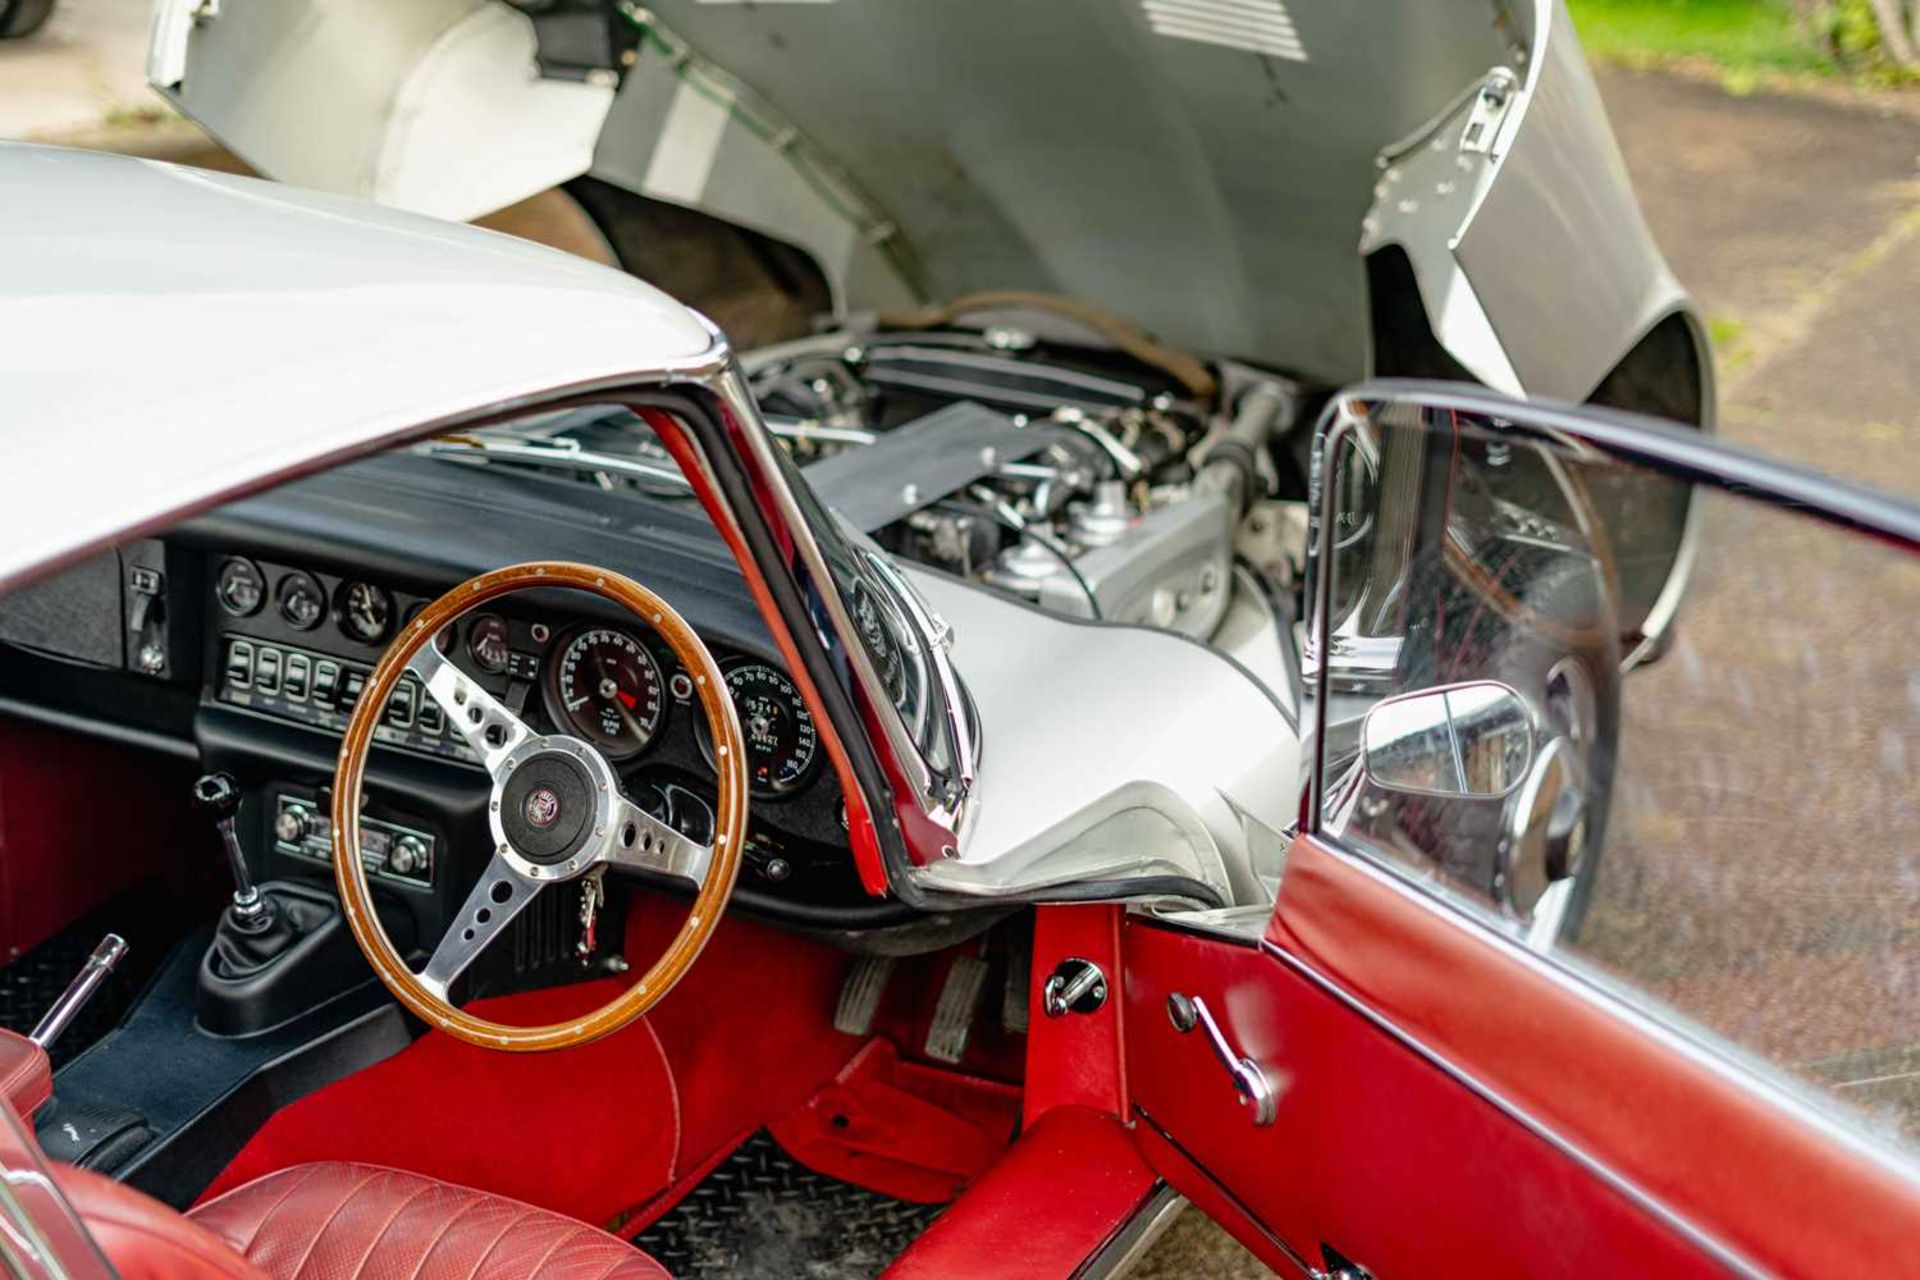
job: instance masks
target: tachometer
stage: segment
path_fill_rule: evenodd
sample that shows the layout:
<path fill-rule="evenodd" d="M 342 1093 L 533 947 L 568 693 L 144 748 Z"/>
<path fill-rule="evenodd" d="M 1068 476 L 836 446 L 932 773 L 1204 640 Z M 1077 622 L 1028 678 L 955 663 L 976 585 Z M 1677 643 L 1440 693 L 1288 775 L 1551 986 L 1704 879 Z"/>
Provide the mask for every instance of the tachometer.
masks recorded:
<path fill-rule="evenodd" d="M 784 673 L 768 665 L 748 662 L 728 669 L 725 680 L 739 716 L 747 751 L 750 790 L 758 796 L 789 795 L 807 781 L 813 772 L 818 752 L 818 738 L 813 721 L 795 685 Z M 700 741 L 711 759 L 711 745 L 704 731 Z"/>
<path fill-rule="evenodd" d="M 646 747 L 659 727 L 663 704 L 661 673 L 652 655 L 635 637 L 612 627 L 596 627 L 580 631 L 565 642 L 557 662 L 550 662 L 547 692 L 550 713 L 562 728 L 586 739 L 613 757 L 629 756 Z"/>

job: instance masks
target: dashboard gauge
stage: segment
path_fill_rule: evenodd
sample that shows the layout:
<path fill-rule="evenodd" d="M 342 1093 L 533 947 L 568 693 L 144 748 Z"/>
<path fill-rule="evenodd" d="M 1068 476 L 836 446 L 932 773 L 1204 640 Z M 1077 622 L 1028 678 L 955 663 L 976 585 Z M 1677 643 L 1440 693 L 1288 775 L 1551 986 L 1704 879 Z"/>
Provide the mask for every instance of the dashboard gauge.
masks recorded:
<path fill-rule="evenodd" d="M 766 664 L 747 662 L 730 668 L 724 678 L 737 711 L 748 756 L 749 787 L 756 796 L 778 796 L 792 793 L 811 777 L 818 755 L 818 738 L 813 721 L 795 685 L 784 673 Z M 701 742 L 711 760 L 711 744 L 702 719 Z"/>
<path fill-rule="evenodd" d="M 627 757 L 645 748 L 659 727 L 663 707 L 662 676 L 652 655 L 636 638 L 616 628 L 596 627 L 580 631 L 565 642 L 557 662 L 549 663 L 551 674 L 547 687 L 550 713 L 563 729 L 586 739 L 613 757 Z"/>
<path fill-rule="evenodd" d="M 327 604 L 324 591 L 320 584 L 312 575 L 302 572 L 291 572 L 281 579 L 275 592 L 280 616 L 289 624 L 299 630 L 310 630 L 319 624 L 326 614 Z"/>
<path fill-rule="evenodd" d="M 216 596 L 222 608 L 229 614 L 236 617 L 248 617 L 259 610 L 267 594 L 266 580 L 258 566 L 244 558 L 235 557 L 225 560 L 216 579 Z"/>
<path fill-rule="evenodd" d="M 506 670 L 510 658 L 509 629 L 507 622 L 500 615 L 482 614 L 475 617 L 469 625 L 467 637 L 467 652 L 480 671 L 496 674 Z"/>
<path fill-rule="evenodd" d="M 348 638 L 367 644 L 378 644 L 386 638 L 394 621 L 395 609 L 391 595 L 376 585 L 361 581 L 343 582 L 335 596 L 335 614 L 341 630 Z"/>

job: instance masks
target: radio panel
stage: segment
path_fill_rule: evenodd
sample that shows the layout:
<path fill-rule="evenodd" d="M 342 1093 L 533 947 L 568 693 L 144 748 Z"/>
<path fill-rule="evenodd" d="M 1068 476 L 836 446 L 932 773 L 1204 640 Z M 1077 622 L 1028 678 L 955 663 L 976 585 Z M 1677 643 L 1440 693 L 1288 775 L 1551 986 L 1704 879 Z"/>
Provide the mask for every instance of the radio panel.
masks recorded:
<path fill-rule="evenodd" d="M 436 849 L 432 834 L 375 819 L 363 818 L 361 822 L 361 858 L 369 875 L 421 886 L 432 886 Z M 317 803 L 294 795 L 282 794 L 276 797 L 276 809 L 272 832 L 276 852 L 323 863 L 332 863 L 331 818 Z"/>

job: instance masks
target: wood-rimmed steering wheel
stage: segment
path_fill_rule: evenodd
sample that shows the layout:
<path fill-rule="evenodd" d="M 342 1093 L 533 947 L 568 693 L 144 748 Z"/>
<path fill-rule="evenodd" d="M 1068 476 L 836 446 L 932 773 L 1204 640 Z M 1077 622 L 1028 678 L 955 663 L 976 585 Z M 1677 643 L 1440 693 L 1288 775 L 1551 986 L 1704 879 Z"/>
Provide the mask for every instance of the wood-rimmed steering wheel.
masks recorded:
<path fill-rule="evenodd" d="M 531 562 L 475 576 L 425 607 L 394 639 L 367 680 L 345 731 L 335 771 L 331 818 L 334 870 L 347 921 L 374 971 L 402 1004 L 430 1025 L 477 1046 L 519 1052 L 550 1050 L 589 1042 L 623 1027 L 648 1011 L 684 976 L 716 929 L 734 887 L 742 856 L 748 791 L 745 744 L 722 674 L 710 651 L 681 617 L 653 592 L 619 573 L 573 562 Z M 626 799 L 612 766 L 594 745 L 576 736 L 537 733 L 450 661 L 432 641 L 441 630 L 481 604 L 521 590 L 558 587 L 583 590 L 620 604 L 665 639 L 691 678 L 711 735 L 717 782 L 713 843 L 702 847 Z M 375 911 L 360 850 L 361 801 L 367 756 L 390 695 L 410 671 L 476 755 L 490 778 L 488 822 L 495 847 L 488 864 L 419 974 L 412 971 L 392 945 Z M 674 877 L 699 886 L 685 923 L 664 952 L 624 993 L 582 1017 L 540 1026 L 512 1026 L 476 1017 L 451 1004 L 449 989 L 480 953 L 547 887 L 602 873 L 608 867 Z"/>

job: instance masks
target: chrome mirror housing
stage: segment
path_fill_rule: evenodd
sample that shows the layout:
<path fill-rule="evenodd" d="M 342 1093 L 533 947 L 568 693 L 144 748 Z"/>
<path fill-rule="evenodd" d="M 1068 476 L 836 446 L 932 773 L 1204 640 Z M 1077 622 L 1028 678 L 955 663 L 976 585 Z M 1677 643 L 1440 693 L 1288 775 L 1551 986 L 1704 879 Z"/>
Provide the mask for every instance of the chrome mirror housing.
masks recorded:
<path fill-rule="evenodd" d="M 1401 695 L 1378 702 L 1367 712 L 1361 732 L 1362 762 L 1370 783 L 1385 790 L 1461 798 L 1495 798 L 1511 792 L 1527 773 L 1533 754 L 1533 725 L 1525 702 L 1513 688 L 1496 681 L 1475 681 Z"/>

